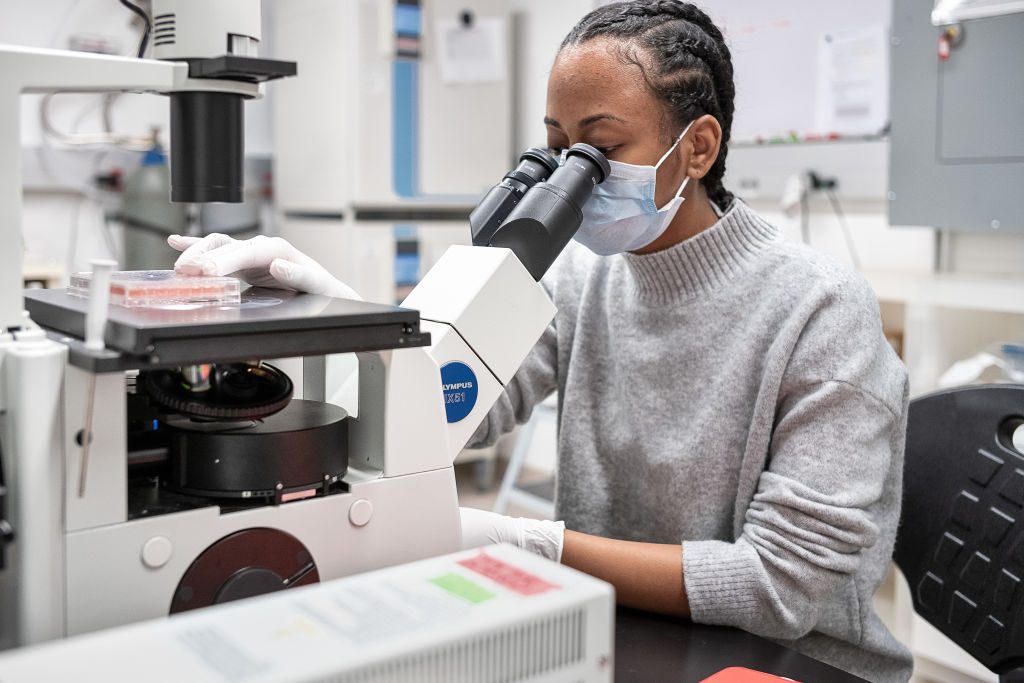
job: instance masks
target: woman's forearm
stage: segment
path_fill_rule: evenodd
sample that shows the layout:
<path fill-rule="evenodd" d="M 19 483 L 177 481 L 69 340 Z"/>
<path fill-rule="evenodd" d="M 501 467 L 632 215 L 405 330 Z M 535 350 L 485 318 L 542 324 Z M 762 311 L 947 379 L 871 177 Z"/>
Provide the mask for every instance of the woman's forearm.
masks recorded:
<path fill-rule="evenodd" d="M 611 583 L 615 587 L 617 602 L 622 605 L 653 612 L 689 617 L 690 613 L 682 572 L 682 549 L 680 545 L 644 543 L 610 539 L 565 530 L 561 561 L 566 565 Z"/>

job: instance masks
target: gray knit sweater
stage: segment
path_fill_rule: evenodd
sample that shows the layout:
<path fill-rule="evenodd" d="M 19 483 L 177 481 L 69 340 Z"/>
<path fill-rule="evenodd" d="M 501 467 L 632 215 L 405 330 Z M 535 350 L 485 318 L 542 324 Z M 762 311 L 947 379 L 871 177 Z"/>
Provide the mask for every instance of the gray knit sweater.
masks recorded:
<path fill-rule="evenodd" d="M 476 434 L 477 445 L 484 445 L 528 418 L 534 405 L 555 389 L 560 399 L 556 513 L 570 529 L 606 537 L 682 545 L 682 568 L 693 621 L 744 628 L 874 681 L 905 681 L 911 673 L 911 656 L 878 619 L 871 598 L 888 570 L 899 514 L 907 393 L 906 370 L 883 338 L 876 299 L 862 278 L 817 252 L 787 240 L 738 200 L 715 226 L 669 249 L 652 254 L 599 257 L 573 243 L 543 280 L 559 312 Z"/>

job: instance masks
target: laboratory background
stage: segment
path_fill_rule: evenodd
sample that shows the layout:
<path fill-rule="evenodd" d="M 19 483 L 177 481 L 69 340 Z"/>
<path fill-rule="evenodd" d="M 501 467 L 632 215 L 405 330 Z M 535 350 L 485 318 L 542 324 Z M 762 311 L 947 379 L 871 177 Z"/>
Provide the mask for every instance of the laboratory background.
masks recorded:
<path fill-rule="evenodd" d="M 373 364 L 354 352 L 382 348 L 385 335 L 414 346 L 421 331 L 448 340 L 435 318 L 403 318 L 391 308 L 403 302 L 452 245 L 471 245 L 470 213 L 530 147 L 545 148 L 546 78 L 563 37 L 599 0 L 264 0 L 249 54 L 269 61 L 244 93 L 244 153 L 237 159 L 238 195 L 228 202 L 198 193 L 172 204 L 172 124 L 167 95 L 154 94 L 180 76 L 125 71 L 102 76 L 104 67 L 49 65 L 18 61 L 11 51 L 27 48 L 135 58 L 147 22 L 117 0 L 3 0 L 0 4 L 0 119 L 2 203 L 20 202 L 21 252 L 5 262 L 19 265 L 34 320 L 46 328 L 51 302 L 43 292 L 63 291 L 107 259 L 115 271 L 171 270 L 179 253 L 166 245 L 167 235 L 281 236 L 371 302 L 389 307 L 364 311 L 360 344 L 336 353 L 321 344 L 318 361 L 298 360 L 303 331 L 246 329 L 251 344 L 294 344 L 274 355 L 302 398 L 363 415 L 376 399 L 390 421 L 414 401 L 397 399 L 427 371 L 383 350 Z M 854 268 L 877 294 L 885 337 L 908 368 L 911 399 L 956 387 L 1024 382 L 1024 4 L 1020 2 L 913 0 L 813 1 L 704 0 L 697 2 L 724 31 L 735 66 L 736 107 L 724 186 L 785 234 Z M 168 613 L 162 602 L 146 603 L 152 575 L 170 562 L 179 572 L 159 589 L 179 597 L 186 569 L 197 593 L 207 590 L 198 559 L 217 537 L 267 531 L 256 545 L 298 542 L 298 555 L 328 541 L 294 531 L 311 522 L 295 512 L 277 533 L 269 516 L 226 527 L 206 516 L 161 528 L 161 514 L 133 515 L 123 471 L 125 418 L 106 415 L 106 402 L 122 396 L 124 367 L 72 347 L 59 411 L 68 422 L 89 414 L 93 430 L 88 492 L 71 426 L 58 435 L 69 463 L 58 468 L 67 493 L 51 516 L 15 530 L 10 547 L 38 548 L 25 540 L 35 529 L 62 547 L 58 573 L 29 572 L 2 599 L 47 593 L 46 581 L 68 587 L 24 610 L 50 610 L 56 621 L 10 625 L 5 646 L 79 634 Z M 368 462 L 394 484 L 343 510 L 355 528 L 384 517 L 384 530 L 368 541 L 354 535 L 319 568 L 321 580 L 428 558 L 430 550 L 393 551 L 395 534 L 415 538 L 434 520 L 449 524 L 455 495 L 459 504 L 541 519 L 553 515 L 557 406 L 553 396 L 537 407 L 529 421 L 488 449 L 444 451 L 437 462 L 454 465 L 454 483 L 426 481 L 399 456 Z M 895 566 L 874 602 L 887 627 L 914 653 L 915 681 L 998 681 L 977 656 L 917 613 L 925 582 L 911 586 Z M 484 283 L 459 312 L 484 330 L 493 320 L 477 308 L 503 281 Z M 157 0 L 133 3 L 154 17 L 146 57 L 166 47 Z M 118 590 L 137 591 L 139 608 L 125 618 L 109 605 Z M 1012 446 L 988 457 L 1024 477 L 1024 456 Z M 1014 536 L 1023 501 L 995 506 Z M 416 439 L 393 425 L 355 439 Z M 17 477 L 0 471 L 0 493 L 28 480 L 24 463 Z M 530 343 L 521 352 L 494 351 L 512 372 Z M 364 385 L 375 371 L 387 376 L 370 401 Z M 233 145 L 211 128 L 206 151 Z M 14 252 L 16 226 L 6 225 L 1 249 Z M 1019 623 L 1023 589 L 1008 593 Z M 301 561 L 276 573 L 307 577 Z M 161 324 L 155 317 L 138 325 L 139 338 Z M 373 483 L 354 479 L 339 499 Z M 443 437 L 462 445 L 473 431 Z M 242 116 L 228 105 L 210 116 Z M 552 574 L 550 580 L 574 586 L 572 577 Z M 596 600 L 582 583 L 578 600 Z M 375 558 L 369 565 L 350 558 L 362 553 Z"/>

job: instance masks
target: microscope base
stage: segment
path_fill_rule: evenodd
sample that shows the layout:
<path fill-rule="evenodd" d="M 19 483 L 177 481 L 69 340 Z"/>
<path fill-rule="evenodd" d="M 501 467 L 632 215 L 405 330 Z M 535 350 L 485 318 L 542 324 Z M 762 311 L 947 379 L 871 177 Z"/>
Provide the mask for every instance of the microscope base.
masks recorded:
<path fill-rule="evenodd" d="M 386 479 L 351 467 L 346 478 L 350 491 L 276 506 L 262 506 L 224 514 L 215 506 L 156 516 L 66 534 L 67 617 L 66 636 L 168 615 L 179 584 L 192 564 L 206 549 L 230 535 L 249 529 L 272 529 L 295 537 L 310 556 L 322 581 L 459 550 L 461 539 L 457 495 L 453 467 Z"/>

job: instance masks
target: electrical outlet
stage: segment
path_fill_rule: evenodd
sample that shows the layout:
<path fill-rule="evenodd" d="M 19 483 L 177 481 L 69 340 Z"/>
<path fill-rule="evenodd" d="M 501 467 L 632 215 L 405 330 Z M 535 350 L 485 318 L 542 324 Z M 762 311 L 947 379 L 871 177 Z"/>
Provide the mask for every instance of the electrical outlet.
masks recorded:
<path fill-rule="evenodd" d="M 740 177 L 737 183 L 737 191 L 740 195 L 749 199 L 756 198 L 760 192 L 760 182 L 758 178 L 754 176 Z"/>

